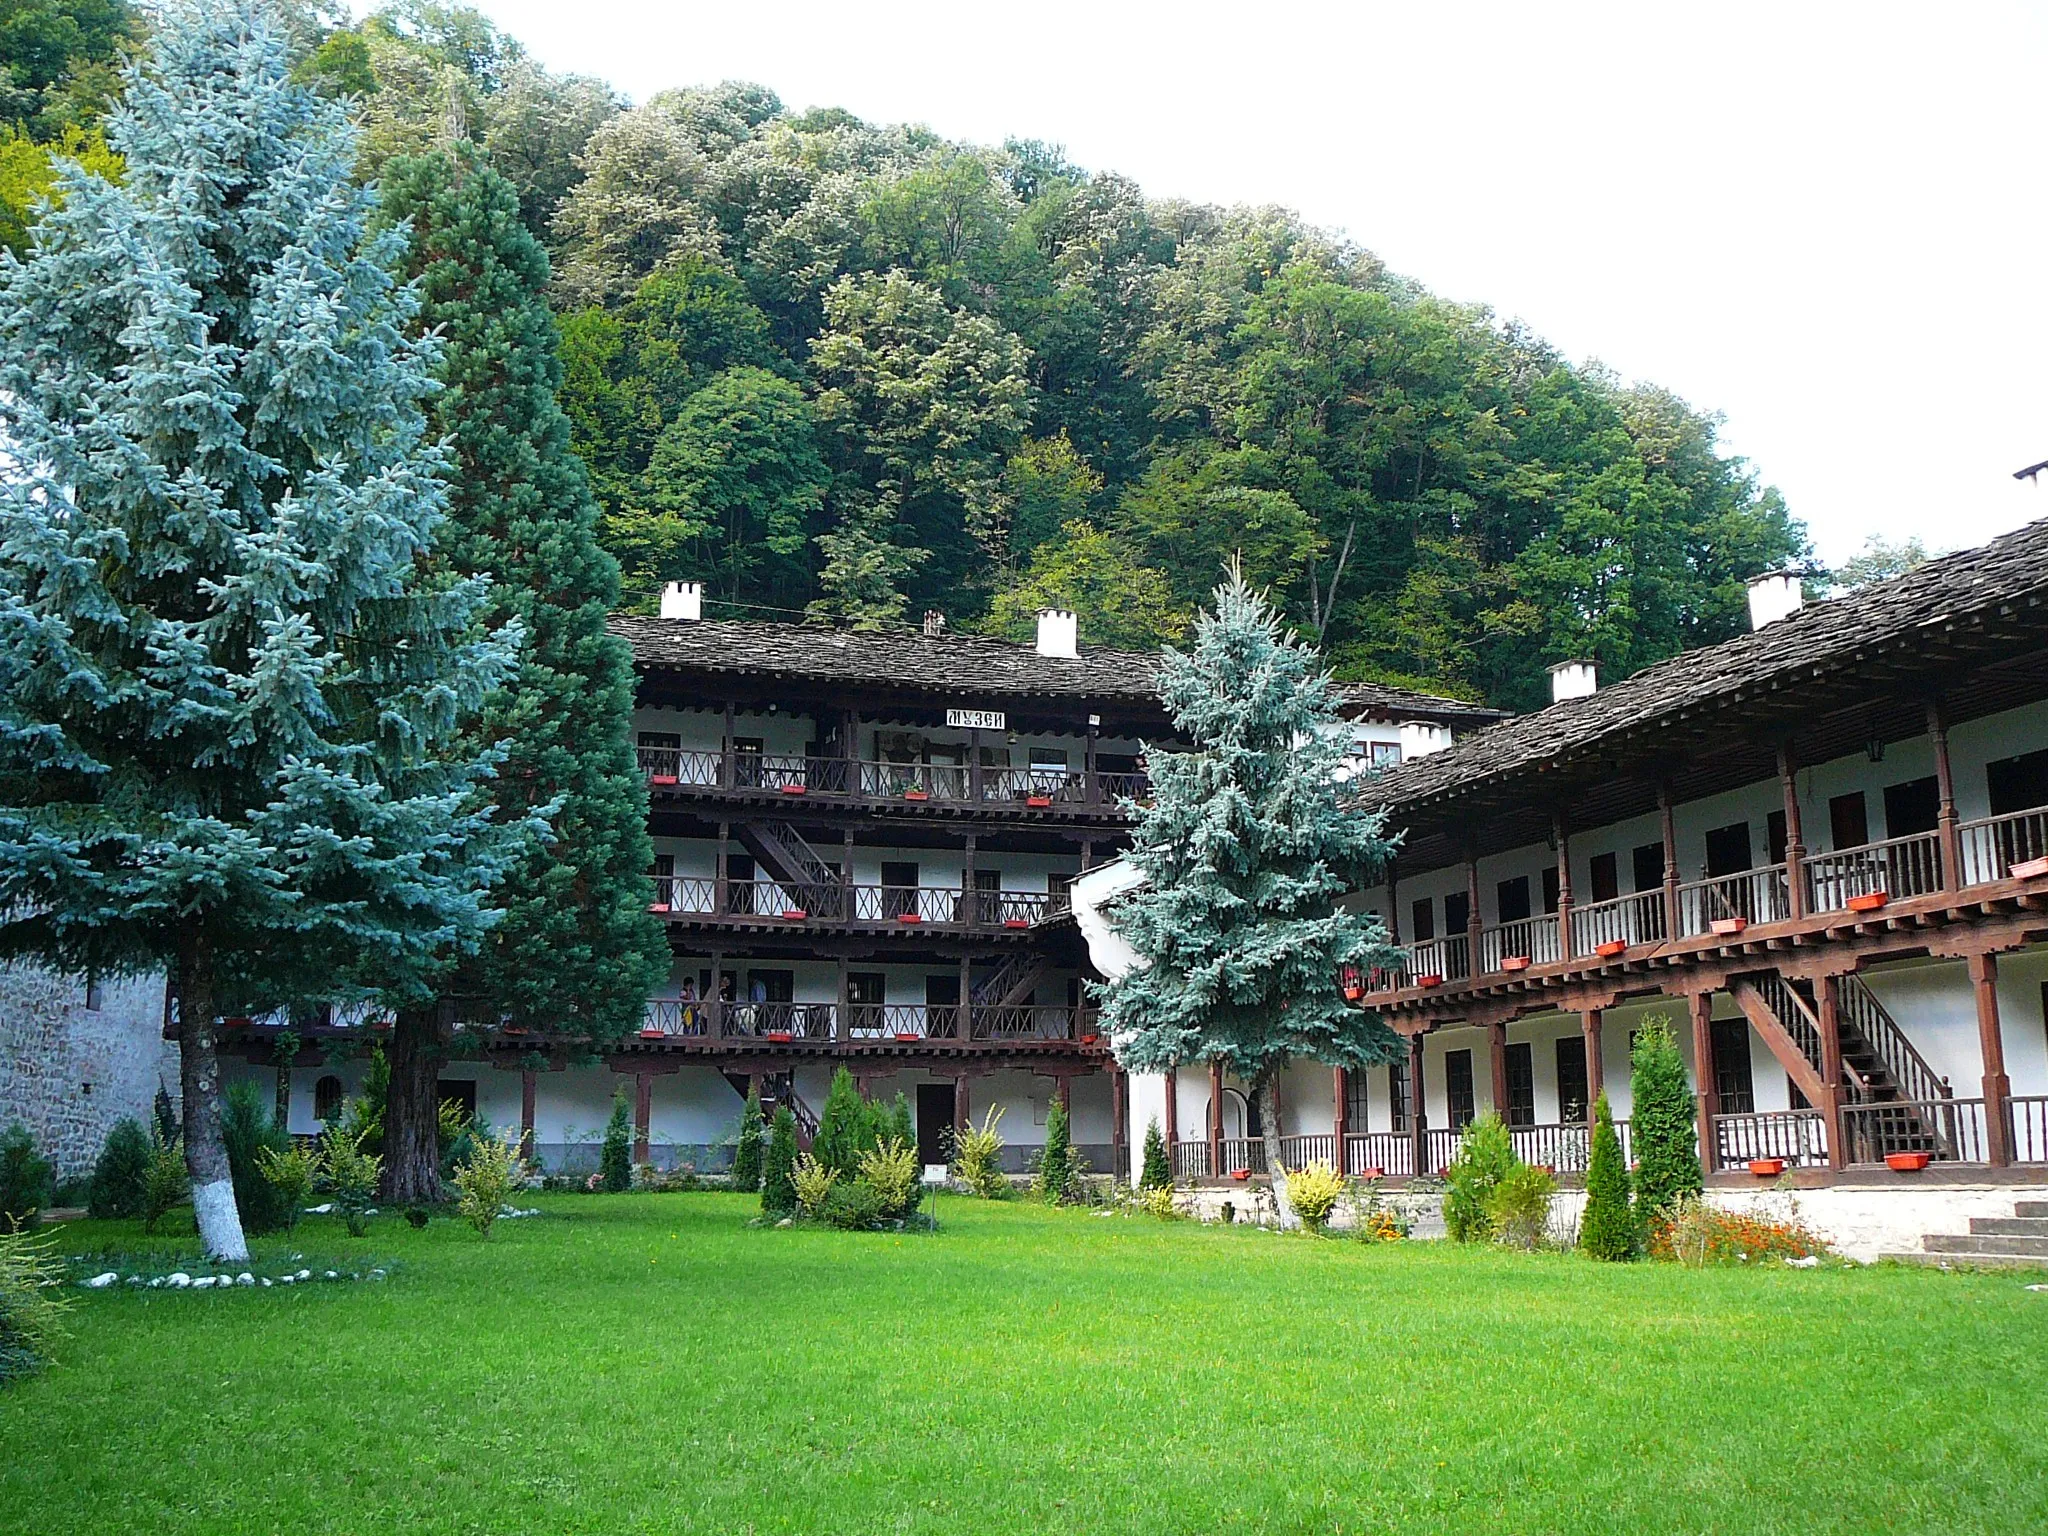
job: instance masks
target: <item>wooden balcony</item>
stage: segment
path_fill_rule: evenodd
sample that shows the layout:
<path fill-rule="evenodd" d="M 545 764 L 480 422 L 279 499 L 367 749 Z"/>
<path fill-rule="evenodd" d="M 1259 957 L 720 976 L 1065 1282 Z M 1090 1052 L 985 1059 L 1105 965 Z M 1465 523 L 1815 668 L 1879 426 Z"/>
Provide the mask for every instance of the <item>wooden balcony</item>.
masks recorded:
<path fill-rule="evenodd" d="M 1419 1142 L 1422 1173 L 1441 1176 L 1455 1156 L 1462 1132 L 1447 1127 L 1346 1134 L 1342 1165 L 1337 1162 L 1335 1133 L 1288 1134 L 1280 1138 L 1282 1160 L 1289 1169 L 1315 1161 L 1329 1162 L 1347 1176 L 1405 1179 L 1415 1176 Z M 1179 1138 L 1171 1151 L 1175 1177 L 1180 1182 L 1236 1182 L 1240 1170 L 1249 1178 L 1265 1178 L 1268 1168 L 1264 1139 L 1223 1137 L 1215 1141 Z M 1584 1174 L 1590 1154 L 1590 1127 L 1583 1122 L 1509 1127 L 1516 1154 L 1527 1164 L 1547 1166 L 1563 1176 Z M 1616 1122 L 1625 1162 L 1631 1157 L 1628 1121 Z"/>
<path fill-rule="evenodd" d="M 1924 1156 L 1932 1169 L 1982 1170 L 1991 1167 L 1986 1101 L 1980 1098 L 1939 1097 L 1843 1105 L 1841 1112 L 1845 1167 L 1869 1171 L 1887 1167 L 1887 1158 Z M 1746 1174 L 1753 1164 L 1781 1164 L 1785 1170 L 1828 1170 L 1831 1166 L 1826 1115 L 1815 1109 L 1716 1115 L 1708 1173 Z M 2013 1096 L 2006 1101 L 2013 1166 L 2048 1164 L 2048 1096 Z"/>
<path fill-rule="evenodd" d="M 1145 774 L 1067 769 L 1056 766 L 1008 767 L 962 764 L 901 763 L 861 759 L 746 753 L 644 746 L 637 748 L 640 767 L 655 797 L 708 797 L 757 803 L 809 801 L 895 812 L 989 813 L 1051 819 L 1086 817 L 1126 820 L 1125 802 L 1142 800 L 1150 791 Z"/>
<path fill-rule="evenodd" d="M 2037 808 L 1798 859 L 1664 887 L 1413 944 L 1405 967 L 1368 976 L 1363 1006 L 1383 1010 L 1424 1009 L 1506 986 L 1524 990 L 1595 974 L 1821 943 L 1838 936 L 1941 925 L 1953 914 L 1977 922 L 1988 903 L 2040 908 L 2048 891 L 2048 808 Z"/>
<path fill-rule="evenodd" d="M 959 886 L 906 886 L 836 882 L 808 884 L 762 880 L 721 880 L 699 876 L 655 876 L 652 912 L 677 923 L 699 920 L 718 926 L 820 927 L 913 933 L 936 929 L 949 932 L 1022 933 L 1069 910 L 1068 892 L 962 890 Z"/>
<path fill-rule="evenodd" d="M 1011 1005 L 737 1001 L 709 1000 L 650 1000 L 638 1041 L 644 1046 L 715 1049 L 782 1049 L 797 1053 L 915 1050 L 933 1045 L 964 1048 L 997 1046 L 1058 1047 L 1107 1054 L 1107 1045 L 1098 1032 L 1098 1011 L 1092 1007 Z"/>

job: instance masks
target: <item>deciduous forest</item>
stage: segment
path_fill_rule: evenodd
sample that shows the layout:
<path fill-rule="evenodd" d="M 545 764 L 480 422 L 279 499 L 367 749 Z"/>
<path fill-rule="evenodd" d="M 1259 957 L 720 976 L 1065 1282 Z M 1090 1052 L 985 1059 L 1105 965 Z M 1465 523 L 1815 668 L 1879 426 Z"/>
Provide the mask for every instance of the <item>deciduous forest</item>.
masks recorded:
<path fill-rule="evenodd" d="M 633 106 L 601 80 L 550 73 L 476 11 L 405 0 L 358 23 L 301 0 L 292 13 L 300 77 L 351 101 L 365 128 L 360 176 L 376 181 L 392 158 L 467 140 L 517 188 L 519 219 L 547 245 L 573 447 L 586 463 L 630 605 L 649 609 L 666 579 L 703 579 L 712 615 L 913 624 L 935 609 L 954 627 L 1024 637 L 1039 606 L 1075 607 L 1084 644 L 1142 647 L 1176 637 L 1230 554 L 1346 677 L 1398 681 L 1522 710 L 1546 702 L 1545 664 L 1590 655 L 1613 677 L 1742 629 L 1744 577 L 1811 557 L 1805 534 L 1776 493 L 1716 443 L 1716 419 L 1667 391 L 1568 360 L 1526 329 L 1385 268 L 1367 248 L 1277 207 L 1219 207 L 1156 199 L 1112 170 L 1081 167 L 1040 139 L 977 146 L 823 107 L 795 111 L 761 84 L 681 86 Z M 0 239 L 24 246 L 56 153 L 109 162 L 94 125 L 147 19 L 123 0 L 5 0 L 0 18 Z"/>

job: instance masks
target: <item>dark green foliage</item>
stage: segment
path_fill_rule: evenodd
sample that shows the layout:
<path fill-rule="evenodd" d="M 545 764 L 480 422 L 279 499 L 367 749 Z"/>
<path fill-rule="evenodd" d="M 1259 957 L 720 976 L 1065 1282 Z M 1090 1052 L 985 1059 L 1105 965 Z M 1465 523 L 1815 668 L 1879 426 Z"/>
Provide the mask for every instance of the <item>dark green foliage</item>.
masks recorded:
<path fill-rule="evenodd" d="M 760 1206 L 764 1215 L 778 1219 L 792 1214 L 798 1209 L 793 1175 L 797 1153 L 795 1118 L 789 1107 L 785 1104 L 777 1107 L 771 1125 L 771 1132 L 764 1159 Z"/>
<path fill-rule="evenodd" d="M 152 1103 L 153 1127 L 155 1139 L 160 1143 L 167 1145 L 177 1141 L 181 1131 L 176 1112 L 166 1088 L 161 1083 Z"/>
<path fill-rule="evenodd" d="M 113 1125 L 93 1169 L 88 1202 L 89 1214 L 97 1220 L 141 1216 L 145 1207 L 151 1150 L 150 1136 L 139 1121 L 125 1116 Z"/>
<path fill-rule="evenodd" d="M 1682 1196 L 1703 1191 L 1702 1168 L 1698 1152 L 1695 1104 L 1684 1063 L 1667 1018 L 1652 1015 L 1637 1032 L 1632 1053 L 1632 1094 L 1631 1135 L 1636 1162 L 1635 1183 L 1637 1221 L 1647 1230 L 1665 1219 Z"/>
<path fill-rule="evenodd" d="M 489 698 L 474 733 L 507 749 L 495 781 L 505 816 L 555 802 L 548 838 L 532 837 L 495 893 L 505 914 L 445 986 L 464 998 L 484 998 L 509 1021 L 595 1037 L 617 1037 L 639 1026 L 648 992 L 667 973 L 671 958 L 659 924 L 649 913 L 647 797 L 631 744 L 632 670 L 628 646 L 607 631 L 607 615 L 620 599 L 618 566 L 597 542 L 598 511 L 555 394 L 562 381 L 555 324 L 545 298 L 550 266 L 542 246 L 520 221 L 516 189 L 470 146 L 453 153 L 395 159 L 383 171 L 382 215 L 409 235 L 405 265 L 423 297 L 417 325 L 441 331 L 446 343 L 435 375 L 445 387 L 427 406 L 432 427 L 452 448 L 447 516 L 434 541 L 437 555 L 452 574 L 491 576 L 486 622 L 519 621 L 526 637 L 515 681 Z"/>
<path fill-rule="evenodd" d="M 1144 1140 L 1142 1164 L 1139 1185 L 1140 1189 L 1153 1189 L 1170 1188 L 1174 1182 L 1167 1147 L 1157 1118 L 1149 1120 Z"/>
<path fill-rule="evenodd" d="M 733 1189 L 752 1193 L 760 1188 L 762 1173 L 762 1108 L 758 1088 L 750 1084 L 742 1113 L 730 1178 Z"/>
<path fill-rule="evenodd" d="M 221 1126 L 237 1205 L 245 1232 L 255 1236 L 286 1229 L 296 1219 L 274 1185 L 262 1175 L 259 1154 L 266 1148 L 282 1153 L 292 1146 L 287 1131 L 275 1123 L 267 1094 L 253 1081 L 241 1080 L 229 1085 L 222 1099 Z"/>
<path fill-rule="evenodd" d="M 849 1181 L 856 1175 L 859 1155 L 873 1144 L 871 1129 L 872 1113 L 849 1070 L 841 1066 L 833 1075 L 811 1150 L 813 1155 L 822 1166 L 838 1171 L 843 1181 Z"/>
<path fill-rule="evenodd" d="M 900 1090 L 889 1109 L 886 1128 L 878 1139 L 892 1139 L 914 1149 L 917 1144 L 913 1110 L 908 1096 Z"/>
<path fill-rule="evenodd" d="M 623 1089 L 615 1093 L 610 1116 L 603 1137 L 600 1158 L 600 1186 L 608 1192 L 623 1192 L 630 1189 L 632 1176 L 631 1154 L 632 1125 L 627 1097 Z"/>
<path fill-rule="evenodd" d="M 372 1045 L 360 1091 L 348 1104 L 343 1120 L 355 1144 L 366 1154 L 381 1155 L 384 1147 L 384 1121 L 391 1076 L 389 1060 L 381 1046 Z"/>
<path fill-rule="evenodd" d="M 1629 1176 L 1605 1092 L 1595 1100 L 1595 1124 L 1587 1177 L 1587 1201 L 1580 1225 L 1580 1247 L 1594 1258 L 1617 1262 L 1633 1257 L 1638 1245 L 1638 1223 L 1630 1202 Z"/>
<path fill-rule="evenodd" d="M 1038 1160 L 1037 1191 L 1047 1203 L 1060 1203 L 1070 1197 L 1075 1171 L 1071 1141 L 1069 1116 L 1065 1106 L 1055 1095 L 1047 1113 L 1045 1143 Z"/>
<path fill-rule="evenodd" d="M 118 87 L 117 70 L 127 49 L 139 40 L 145 30 L 141 13 L 123 0 L 10 0 L 0 7 L 0 123 L 42 140 L 54 139 L 67 127 L 91 127 Z"/>
<path fill-rule="evenodd" d="M 873 1230 L 889 1219 L 886 1202 L 881 1193 L 866 1181 L 856 1179 L 835 1184 L 825 1200 L 822 1209 L 823 1219 L 832 1226 L 844 1230 Z"/>
<path fill-rule="evenodd" d="M 1467 1125 L 1455 1155 L 1445 1173 L 1444 1218 L 1449 1236 L 1456 1241 L 1487 1241 L 1496 1236 L 1491 1204 L 1497 1187 L 1519 1164 L 1505 1125 L 1497 1114 L 1490 1112 Z"/>
<path fill-rule="evenodd" d="M 14 1232 L 33 1226 L 38 1213 L 49 1207 L 53 1188 L 53 1167 L 38 1151 L 33 1136 L 25 1124 L 16 1121 L 0 1134 L 0 1232 Z"/>

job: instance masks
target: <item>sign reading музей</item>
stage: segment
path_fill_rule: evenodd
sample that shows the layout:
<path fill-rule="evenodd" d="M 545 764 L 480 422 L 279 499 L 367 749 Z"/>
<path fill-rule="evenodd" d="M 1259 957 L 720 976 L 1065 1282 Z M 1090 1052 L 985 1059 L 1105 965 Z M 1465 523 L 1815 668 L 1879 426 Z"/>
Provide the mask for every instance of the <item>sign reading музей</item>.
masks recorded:
<path fill-rule="evenodd" d="M 946 725 L 953 728 L 1004 730 L 1006 726 L 1006 715 L 1003 711 L 959 708 L 948 708 L 946 715 Z"/>

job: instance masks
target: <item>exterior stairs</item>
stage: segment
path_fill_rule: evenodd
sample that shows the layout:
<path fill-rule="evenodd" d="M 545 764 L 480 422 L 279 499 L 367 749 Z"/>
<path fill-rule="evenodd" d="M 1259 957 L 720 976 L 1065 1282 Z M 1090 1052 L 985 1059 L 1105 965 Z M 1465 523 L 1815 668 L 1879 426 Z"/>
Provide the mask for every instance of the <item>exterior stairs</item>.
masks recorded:
<path fill-rule="evenodd" d="M 810 1151 L 818 1126 L 817 1115 L 795 1091 L 792 1073 L 769 1073 L 761 1076 L 761 1099 L 765 1136 L 767 1122 L 771 1121 L 778 1107 L 784 1103 L 790 1107 L 795 1123 L 797 1144 L 800 1151 Z M 722 1074 L 744 1103 L 748 1090 L 748 1074 L 726 1070 Z"/>
<path fill-rule="evenodd" d="M 1968 1234 L 1929 1234 L 1922 1237 L 1922 1251 L 1887 1254 L 1882 1257 L 1929 1267 L 2048 1269 L 2048 1200 L 2017 1200 L 2013 1217 L 1970 1217 Z"/>
<path fill-rule="evenodd" d="M 1043 956 L 1020 954 L 1009 957 L 996 971 L 973 984 L 972 1000 L 976 1007 L 1002 1008 L 1016 1007 L 1029 1000 L 1046 972 L 1047 964 Z"/>
<path fill-rule="evenodd" d="M 803 892 L 803 899 L 821 904 L 834 900 L 841 887 L 837 875 L 794 827 L 779 821 L 741 821 L 733 824 L 733 833 L 757 863 L 775 882 Z M 821 911 L 818 915 L 832 916 L 838 913 Z"/>

